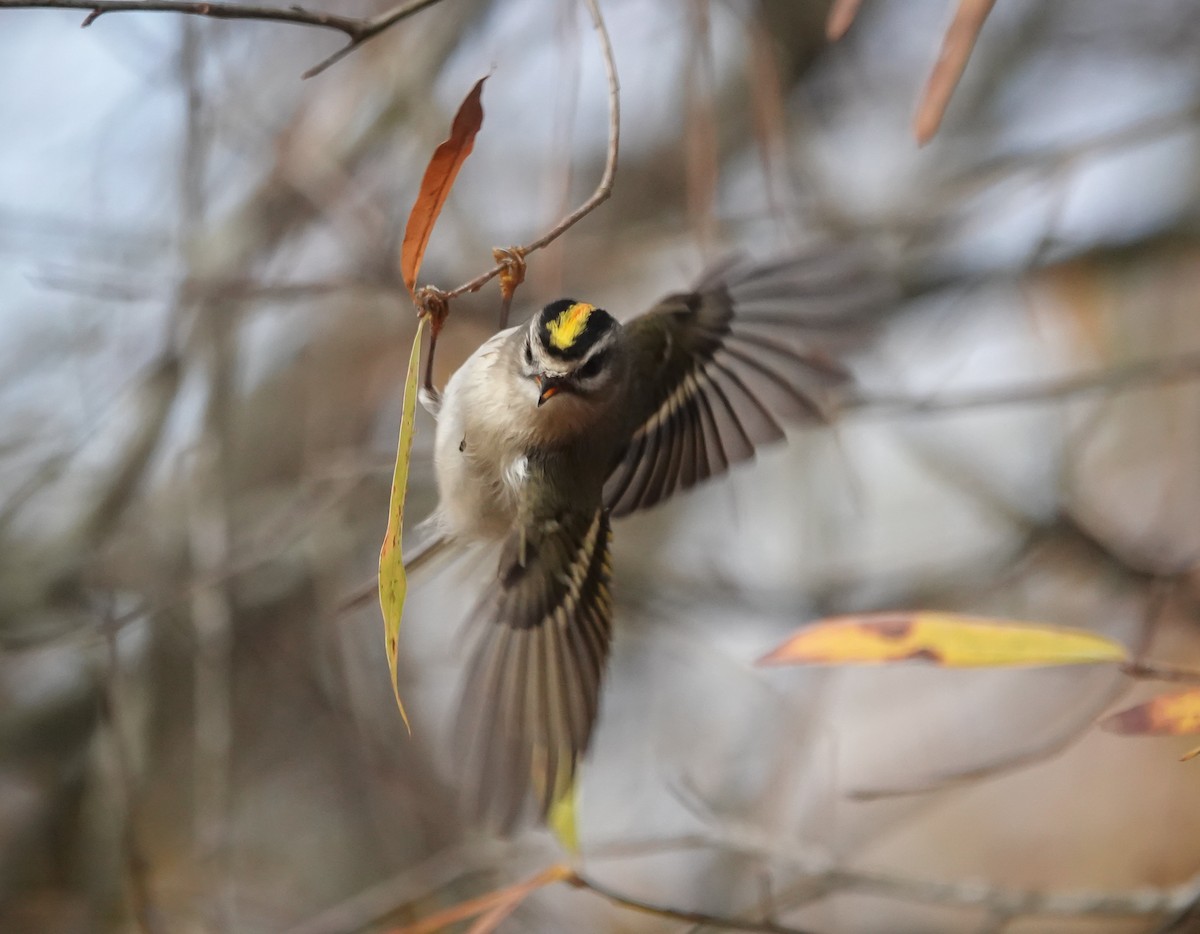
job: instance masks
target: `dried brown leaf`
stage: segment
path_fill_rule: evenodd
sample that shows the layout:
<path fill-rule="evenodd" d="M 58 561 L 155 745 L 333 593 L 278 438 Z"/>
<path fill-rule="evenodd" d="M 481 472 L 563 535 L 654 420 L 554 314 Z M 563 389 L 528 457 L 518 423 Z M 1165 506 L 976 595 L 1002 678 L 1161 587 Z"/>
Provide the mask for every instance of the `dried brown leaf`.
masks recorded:
<path fill-rule="evenodd" d="M 861 4 L 861 0 L 834 0 L 827 17 L 826 26 L 826 38 L 832 42 L 840 40 L 850 28 Z"/>
<path fill-rule="evenodd" d="M 984 23 L 996 0 L 961 0 L 953 20 L 946 33 L 938 60 L 932 70 L 914 120 L 914 133 L 919 144 L 924 145 L 936 134 L 952 95 L 959 82 Z"/>
<path fill-rule="evenodd" d="M 400 268 L 403 281 L 410 292 L 414 292 L 416 280 L 430 236 L 463 162 L 472 151 L 475 137 L 482 124 L 484 114 L 481 103 L 482 87 L 488 76 L 484 76 L 474 86 L 463 101 L 454 118 L 449 137 L 438 145 L 424 173 L 417 198 L 407 221 L 401 248 Z"/>

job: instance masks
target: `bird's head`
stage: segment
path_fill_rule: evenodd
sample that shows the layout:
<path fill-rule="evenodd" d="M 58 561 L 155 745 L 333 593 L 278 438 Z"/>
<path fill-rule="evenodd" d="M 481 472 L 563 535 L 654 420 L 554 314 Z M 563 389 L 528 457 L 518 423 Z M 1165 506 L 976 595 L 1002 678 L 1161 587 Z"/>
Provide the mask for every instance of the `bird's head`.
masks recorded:
<path fill-rule="evenodd" d="M 539 408 L 558 394 L 567 394 L 584 399 L 602 392 L 618 378 L 614 349 L 620 328 L 618 322 L 603 309 L 571 299 L 561 299 L 546 306 L 531 319 L 521 353 L 522 374 L 537 385 Z"/>

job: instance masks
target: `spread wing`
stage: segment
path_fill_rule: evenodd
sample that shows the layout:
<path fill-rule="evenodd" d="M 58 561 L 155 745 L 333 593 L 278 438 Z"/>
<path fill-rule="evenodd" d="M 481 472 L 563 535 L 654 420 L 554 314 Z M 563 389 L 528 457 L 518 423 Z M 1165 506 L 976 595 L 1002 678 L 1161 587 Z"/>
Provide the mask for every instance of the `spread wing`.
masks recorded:
<path fill-rule="evenodd" d="M 532 792 L 543 820 L 553 802 L 571 787 L 578 761 L 587 749 L 598 708 L 600 686 L 609 651 L 612 607 L 608 586 L 610 526 L 606 510 L 594 509 L 531 522 L 514 531 L 503 547 L 498 576 L 484 597 L 475 621 L 478 629 L 457 724 L 469 804 L 478 817 L 507 831 L 523 816 Z"/>
<path fill-rule="evenodd" d="M 866 273 L 860 258 L 841 251 L 757 266 L 728 264 L 707 274 L 690 292 L 669 295 L 647 313 L 625 324 L 637 358 L 633 371 L 643 376 L 629 394 L 634 429 L 629 445 L 605 484 L 604 499 L 615 518 L 652 505 L 752 457 L 757 446 L 783 438 L 783 423 L 827 420 L 835 403 L 837 390 L 849 382 L 849 374 L 833 357 L 893 295 L 880 276 Z"/>

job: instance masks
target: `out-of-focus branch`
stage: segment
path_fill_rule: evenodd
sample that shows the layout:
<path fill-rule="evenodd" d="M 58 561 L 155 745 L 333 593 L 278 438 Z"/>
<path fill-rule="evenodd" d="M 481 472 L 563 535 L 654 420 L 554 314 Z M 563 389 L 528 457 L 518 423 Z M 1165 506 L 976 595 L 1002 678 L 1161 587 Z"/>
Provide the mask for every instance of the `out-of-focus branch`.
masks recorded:
<path fill-rule="evenodd" d="M 761 829 L 734 824 L 722 815 L 719 833 L 708 835 L 690 835 L 639 844 L 635 847 L 616 845 L 626 853 L 694 851 L 699 848 L 722 850 L 793 867 L 800 878 L 787 896 L 777 898 L 777 904 L 794 909 L 817 901 L 831 894 L 851 891 L 906 902 L 967 909 L 982 909 L 995 916 L 1014 919 L 1037 916 L 1064 918 L 1126 918 L 1170 915 L 1188 907 L 1200 897 L 1200 874 L 1172 886 L 1109 890 L 1055 890 L 1004 888 L 973 881 L 960 882 L 904 876 L 882 871 L 841 867 L 827 864 L 824 856 L 765 843 Z M 759 926 L 747 930 L 770 930 Z"/>
<path fill-rule="evenodd" d="M 954 177 L 941 189 L 940 196 L 951 203 L 970 198 L 978 192 L 1021 173 L 1054 173 L 1082 159 L 1092 158 L 1131 147 L 1143 146 L 1163 137 L 1190 131 L 1200 115 L 1200 105 L 1194 102 L 1185 108 L 1165 113 L 1156 113 L 1132 121 L 1120 127 L 1057 146 L 1050 146 L 1024 151 L 1010 151 L 975 165 L 961 175 Z"/>
<path fill-rule="evenodd" d="M 135 784 L 133 758 L 127 744 L 118 685 L 121 674 L 116 632 L 109 628 L 105 638 L 106 664 L 103 676 L 103 689 L 99 698 L 99 713 L 112 748 L 113 771 L 122 815 L 122 842 L 126 867 L 126 877 L 133 914 L 141 934 L 165 934 L 162 914 L 151 885 L 149 863 L 140 839 L 138 824 L 140 796 Z"/>
<path fill-rule="evenodd" d="M 908 879 L 881 873 L 847 870 L 833 870 L 827 880 L 839 891 L 855 890 L 875 895 L 944 906 L 983 908 L 994 914 L 1011 919 L 1032 916 L 1051 916 L 1067 918 L 1126 917 L 1142 917 L 1171 913 L 1191 903 L 1200 891 L 1200 877 L 1195 877 L 1175 887 L 1158 889 L 1147 888 L 1124 891 L 1083 890 L 1062 892 L 1004 889 L 971 882 L 966 883 Z"/>
<path fill-rule="evenodd" d="M 307 78 L 318 74 L 359 46 L 404 19 L 434 4 L 439 0 L 407 0 L 376 16 L 367 18 L 348 17 L 319 11 L 311 11 L 299 6 L 276 7 L 224 2 L 213 3 L 188 0 L 0 0 L 0 9 L 73 9 L 90 11 L 82 23 L 83 28 L 89 26 L 101 15 L 119 12 L 168 12 L 219 19 L 264 21 L 334 30 L 343 33 L 350 40 L 347 45 L 306 72 L 302 77 Z"/>
<path fill-rule="evenodd" d="M 329 29 L 342 32 L 353 40 L 361 34 L 365 20 L 317 11 L 310 11 L 298 6 L 282 7 L 262 6 L 253 4 L 196 2 L 189 0 L 0 0 L 0 9 L 67 9 L 91 11 L 81 25 L 86 28 L 102 15 L 117 12 L 168 12 L 218 19 L 233 19 L 267 21 Z"/>
<path fill-rule="evenodd" d="M 191 595 L 191 615 L 195 638 L 193 665 L 194 840 L 207 892 L 212 894 L 221 929 L 236 929 L 232 894 L 231 843 L 234 607 L 229 590 L 222 582 L 196 588 Z M 193 572 L 203 578 L 216 577 L 230 562 L 232 534 L 229 446 L 235 367 L 234 337 L 231 317 L 221 303 L 187 303 L 181 283 L 177 309 L 193 313 L 195 367 L 204 373 L 208 395 L 187 481 L 189 555 Z M 204 183 L 209 148 L 201 131 L 204 104 L 199 77 L 202 69 L 201 47 L 195 22 L 183 22 L 177 71 L 185 107 L 179 179 L 180 238 L 192 243 L 207 211 Z"/>
<path fill-rule="evenodd" d="M 579 873 L 562 864 L 555 864 L 527 880 L 459 903 L 415 923 L 399 928 L 393 934 L 432 934 L 456 923 L 477 918 L 470 931 L 488 934 L 517 908 L 522 901 L 539 888 L 559 882 L 589 891 L 620 907 L 661 918 L 719 929 L 768 934 L 811 934 L 805 930 L 776 923 L 770 920 L 745 920 L 734 917 L 676 908 L 645 901 L 622 894 Z"/>
<path fill-rule="evenodd" d="M 1121 666 L 1121 671 L 1131 678 L 1179 683 L 1200 684 L 1200 670 L 1179 667 L 1157 663 L 1137 661 Z"/>
<path fill-rule="evenodd" d="M 986 884 L 907 877 L 885 872 L 835 866 L 811 855 L 764 845 L 757 831 L 724 823 L 718 836 L 688 836 L 621 847 L 628 853 L 662 852 L 714 848 L 793 866 L 800 876 L 779 903 L 793 910 L 833 894 L 851 891 L 905 902 L 985 911 L 992 918 L 1013 920 L 1030 917 L 1087 918 L 1147 917 L 1172 914 L 1188 907 L 1200 897 L 1200 876 L 1194 876 L 1172 887 L 1113 890 L 1048 891 L 1005 888 Z M 535 890 L 558 881 L 587 890 L 618 906 L 659 917 L 718 929 L 777 934 L 807 934 L 804 930 L 770 920 L 693 911 L 644 901 L 612 889 L 577 870 L 556 863 L 527 881 L 466 900 L 397 930 L 397 934 L 424 934 L 476 917 L 479 930 L 492 930 L 479 924 L 499 906 L 508 913 Z M 322 925 L 311 930 L 327 930 Z"/>
<path fill-rule="evenodd" d="M 353 51 L 359 46 L 404 19 L 439 1 L 437 0 L 408 0 L 374 17 L 360 21 L 361 29 L 357 35 L 352 36 L 348 45 L 308 70 L 301 76 L 306 79 L 315 76 Z"/>
<path fill-rule="evenodd" d="M 586 889 L 619 906 L 661 918 L 719 929 L 770 934 L 810 934 L 806 930 L 776 923 L 768 919 L 756 920 L 744 920 L 733 917 L 680 909 L 648 902 L 622 894 L 575 872 L 566 881 L 570 884 Z"/>
<path fill-rule="evenodd" d="M 954 395 L 908 396 L 862 396 L 849 402 L 846 409 L 872 415 L 894 415 L 899 414 L 936 415 L 974 409 L 1050 402 L 1087 393 L 1117 391 L 1143 385 L 1157 385 L 1200 378 L 1200 351 L 1156 360 L 1143 361 L 1088 374 L 1060 379 L 1030 382 L 1026 384 Z"/>

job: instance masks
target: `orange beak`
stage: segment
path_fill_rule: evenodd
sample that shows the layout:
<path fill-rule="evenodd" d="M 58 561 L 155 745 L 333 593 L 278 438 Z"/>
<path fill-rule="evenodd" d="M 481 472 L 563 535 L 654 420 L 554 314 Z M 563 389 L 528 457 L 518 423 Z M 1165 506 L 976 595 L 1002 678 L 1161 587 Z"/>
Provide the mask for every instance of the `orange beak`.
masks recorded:
<path fill-rule="evenodd" d="M 549 377 L 537 376 L 536 380 L 541 390 L 538 400 L 538 407 L 542 405 L 565 388 L 567 384 L 565 379 L 554 377 Z"/>

